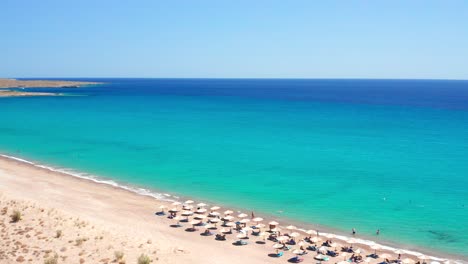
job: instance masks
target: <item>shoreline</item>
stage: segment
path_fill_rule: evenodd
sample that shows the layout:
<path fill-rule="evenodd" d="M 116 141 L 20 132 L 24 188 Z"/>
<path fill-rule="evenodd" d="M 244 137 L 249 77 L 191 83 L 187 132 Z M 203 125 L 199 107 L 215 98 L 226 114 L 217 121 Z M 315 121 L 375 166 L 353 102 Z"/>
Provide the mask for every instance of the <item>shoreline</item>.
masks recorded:
<path fill-rule="evenodd" d="M 147 189 L 117 182 L 113 180 L 100 178 L 86 173 L 80 173 L 70 170 L 64 169 L 60 169 L 36 163 L 20 158 L 8 155 L 0 154 L 0 160 L 6 161 L 10 163 L 16 163 L 16 165 L 23 165 L 42 170 L 58 175 L 61 177 L 67 177 L 76 180 L 96 185 L 99 187 L 105 187 L 127 192 L 134 195 L 152 199 L 169 207 L 171 202 L 178 201 L 182 201 L 185 199 L 195 199 L 199 201 L 196 197 L 180 196 L 173 195 L 161 192 L 161 193 Z M 406 245 L 402 245 L 385 241 L 373 242 L 370 238 L 361 236 L 355 237 L 344 235 L 337 230 L 324 226 L 311 223 L 307 223 L 284 217 L 271 215 L 261 214 L 265 218 L 271 220 L 276 220 L 280 222 L 308 227 L 319 227 L 320 235 L 334 234 L 337 239 L 339 244 L 346 244 L 346 240 L 353 238 L 363 247 L 369 248 L 371 244 L 377 244 L 381 246 L 383 251 L 390 253 L 398 249 L 402 251 L 405 255 L 412 256 L 416 256 L 420 254 L 425 254 L 433 260 L 440 261 L 444 261 L 447 259 L 465 259 L 464 256 L 441 252 L 435 252 L 431 250 L 418 247 L 412 247 L 411 251 Z M 236 212 L 245 211 L 238 207 L 228 207 Z M 304 232 L 304 228 L 299 228 L 296 230 Z M 432 256 L 434 254 L 440 257 Z"/>

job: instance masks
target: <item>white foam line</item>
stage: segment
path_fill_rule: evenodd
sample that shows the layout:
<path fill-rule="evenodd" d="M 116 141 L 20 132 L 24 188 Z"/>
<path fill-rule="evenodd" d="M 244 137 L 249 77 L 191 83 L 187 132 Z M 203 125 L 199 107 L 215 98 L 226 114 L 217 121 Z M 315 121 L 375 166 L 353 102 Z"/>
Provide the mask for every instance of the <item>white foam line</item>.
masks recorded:
<path fill-rule="evenodd" d="M 133 187 L 121 184 L 118 183 L 112 180 L 103 179 L 93 175 L 87 173 L 83 173 L 77 172 L 71 169 L 63 168 L 56 168 L 36 163 L 16 157 L 3 154 L 0 154 L 0 156 L 6 158 L 14 160 L 38 167 L 44 169 L 54 172 L 58 172 L 82 179 L 90 180 L 97 183 L 106 184 L 114 187 L 119 188 L 142 195 L 152 197 L 158 200 L 166 201 L 171 202 L 177 201 L 180 197 L 172 195 L 165 193 L 156 193 L 150 190 L 138 187 Z M 393 252 L 399 249 L 402 253 L 415 256 L 425 255 L 426 254 L 421 253 L 416 251 L 406 250 L 379 244 L 373 241 L 364 239 L 352 238 L 356 240 L 356 243 L 363 244 L 368 246 L 377 245 L 381 247 L 381 249 L 391 251 Z M 440 261 L 445 262 L 449 259 L 426 255 L 427 257 L 429 259 L 436 261 Z M 340 235 L 332 234 L 337 238 L 344 241 L 351 239 L 351 237 Z M 450 260 L 457 264 L 463 264 L 464 262 L 457 260 Z M 320 232 L 321 236 L 330 234 L 331 233 Z M 298 229 L 299 231 L 306 232 L 306 229 Z M 172 199 L 168 197 L 173 197 Z"/>

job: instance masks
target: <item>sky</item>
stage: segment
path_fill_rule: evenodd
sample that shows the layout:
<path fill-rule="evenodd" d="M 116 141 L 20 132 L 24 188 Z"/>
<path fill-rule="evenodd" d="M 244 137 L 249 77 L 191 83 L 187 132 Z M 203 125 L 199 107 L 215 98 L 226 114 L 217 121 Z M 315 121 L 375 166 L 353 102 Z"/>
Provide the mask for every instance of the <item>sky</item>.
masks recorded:
<path fill-rule="evenodd" d="M 197 0 L 190 1 L 136 0 L 132 1 L 90 0 L 71 1 L 61 0 L 0 0 L 0 76 L 13 78 L 30 77 L 144 77 L 165 78 L 399 78 L 422 79 L 468 79 L 468 1 L 444 0 L 409 1 L 405 0 L 371 1 L 272 1 L 253 0 L 247 1 Z"/>

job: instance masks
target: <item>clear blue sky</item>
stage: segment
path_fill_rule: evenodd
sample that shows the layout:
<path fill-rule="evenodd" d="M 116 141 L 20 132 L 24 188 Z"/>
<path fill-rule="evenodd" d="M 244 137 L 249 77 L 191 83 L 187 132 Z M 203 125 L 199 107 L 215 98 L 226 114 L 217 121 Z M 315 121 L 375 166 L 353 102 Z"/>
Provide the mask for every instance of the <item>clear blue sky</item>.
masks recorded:
<path fill-rule="evenodd" d="M 219 0 L 169 1 L 148 0 L 144 1 L 92 0 L 67 1 L 63 0 L 0 0 L 0 76 L 5 77 L 206 77 L 313 78 L 433 78 L 468 79 L 468 1 L 445 0 L 435 1 L 370 1 L 223 1 Z"/>

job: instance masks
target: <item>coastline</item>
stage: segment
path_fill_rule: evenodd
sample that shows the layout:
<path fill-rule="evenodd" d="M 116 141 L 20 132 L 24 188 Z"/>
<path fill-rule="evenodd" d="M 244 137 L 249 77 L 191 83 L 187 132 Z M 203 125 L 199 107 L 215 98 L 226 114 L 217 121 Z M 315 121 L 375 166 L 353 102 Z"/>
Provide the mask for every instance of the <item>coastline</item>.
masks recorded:
<path fill-rule="evenodd" d="M 87 85 L 92 85 L 101 84 L 103 83 L 95 82 L 72 81 L 58 80 L 22 80 L 12 79 L 0 78 L 0 88 L 76 88 L 81 87 Z"/>
<path fill-rule="evenodd" d="M 11 156 L 0 154 L 0 162 L 9 164 L 14 167 L 25 167 L 31 170 L 41 171 L 49 175 L 54 175 L 55 178 L 59 178 L 67 183 L 75 182 L 106 192 L 119 193 L 124 192 L 131 196 L 135 196 L 134 199 L 140 199 L 146 202 L 150 200 L 153 204 L 158 204 L 152 208 L 152 213 L 161 205 L 166 205 L 168 208 L 173 201 L 182 201 L 190 198 L 199 201 L 198 199 L 190 197 L 181 197 L 172 195 L 165 193 L 159 193 L 146 189 L 118 183 L 112 180 L 103 179 L 84 173 L 78 173 L 68 170 L 58 169 Z M 401 248 L 408 248 L 402 245 L 384 242 L 382 245 L 382 250 L 389 253 L 399 248 L 401 249 L 405 256 L 411 257 L 417 261 L 416 255 L 421 252 L 429 256 L 434 260 L 441 261 L 448 259 L 464 259 L 464 256 L 460 256 L 447 253 L 430 251 L 419 248 L 407 250 Z M 290 219 L 262 214 L 262 217 L 270 220 L 274 219 L 278 221 L 284 226 L 285 223 L 308 227 L 312 226 L 319 229 L 321 235 L 325 235 L 329 233 L 338 234 L 336 237 L 339 244 L 346 244 L 345 240 L 349 239 L 352 237 L 340 235 L 337 231 L 323 226 L 313 225 L 310 223 L 303 223 Z M 370 252 L 369 244 L 375 243 L 367 238 L 354 238 L 358 241 L 361 248 L 365 248 Z M 271 260 L 267 255 L 264 261 Z M 236 209 L 242 211 L 241 207 Z M 431 256 L 438 255 L 439 257 Z"/>

